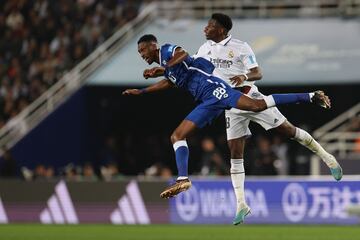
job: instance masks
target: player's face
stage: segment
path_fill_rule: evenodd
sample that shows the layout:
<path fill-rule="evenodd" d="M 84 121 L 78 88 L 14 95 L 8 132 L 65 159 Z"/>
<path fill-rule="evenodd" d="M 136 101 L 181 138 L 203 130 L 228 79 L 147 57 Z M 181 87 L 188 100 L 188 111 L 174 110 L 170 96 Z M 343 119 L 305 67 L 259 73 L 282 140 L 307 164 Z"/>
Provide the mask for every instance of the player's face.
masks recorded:
<path fill-rule="evenodd" d="M 149 65 L 153 63 L 156 59 L 157 55 L 156 54 L 157 48 L 156 43 L 152 42 L 142 42 L 138 44 L 138 51 L 140 55 Z"/>
<path fill-rule="evenodd" d="M 204 30 L 205 35 L 207 40 L 215 40 L 219 38 L 220 35 L 221 37 L 222 31 L 221 27 L 217 24 L 216 20 L 212 19 L 211 18 L 208 22 L 208 23 Z"/>

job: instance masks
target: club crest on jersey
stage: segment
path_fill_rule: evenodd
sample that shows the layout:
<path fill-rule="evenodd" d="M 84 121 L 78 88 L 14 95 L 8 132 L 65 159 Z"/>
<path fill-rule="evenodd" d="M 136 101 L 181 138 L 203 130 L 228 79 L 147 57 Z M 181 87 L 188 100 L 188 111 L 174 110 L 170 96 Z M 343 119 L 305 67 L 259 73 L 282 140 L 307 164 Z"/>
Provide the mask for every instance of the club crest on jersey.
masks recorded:
<path fill-rule="evenodd" d="M 211 55 L 211 51 L 210 50 L 207 54 L 207 55 Z"/>
<path fill-rule="evenodd" d="M 162 63 L 164 65 L 166 65 L 167 61 L 166 63 L 166 60 L 163 60 Z"/>
<path fill-rule="evenodd" d="M 234 57 L 234 53 L 233 50 L 230 50 L 228 54 L 229 59 L 230 58 L 233 58 Z"/>

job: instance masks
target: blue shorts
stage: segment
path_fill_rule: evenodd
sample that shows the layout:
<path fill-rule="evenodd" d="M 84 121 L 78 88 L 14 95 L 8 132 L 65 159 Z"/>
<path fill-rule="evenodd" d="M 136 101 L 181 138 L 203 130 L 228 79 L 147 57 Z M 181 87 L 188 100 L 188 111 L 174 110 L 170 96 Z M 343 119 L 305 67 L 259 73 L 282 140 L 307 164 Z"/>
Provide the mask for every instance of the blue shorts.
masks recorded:
<path fill-rule="evenodd" d="M 241 92 L 231 88 L 229 85 L 219 85 L 211 84 L 215 85 L 207 90 L 208 93 L 206 99 L 196 107 L 193 111 L 189 113 L 185 119 L 194 122 L 198 128 L 202 128 L 209 124 L 225 110 L 225 109 L 236 108 L 238 99 L 242 96 Z M 208 81 L 215 82 L 211 81 L 217 78 L 212 78 Z"/>

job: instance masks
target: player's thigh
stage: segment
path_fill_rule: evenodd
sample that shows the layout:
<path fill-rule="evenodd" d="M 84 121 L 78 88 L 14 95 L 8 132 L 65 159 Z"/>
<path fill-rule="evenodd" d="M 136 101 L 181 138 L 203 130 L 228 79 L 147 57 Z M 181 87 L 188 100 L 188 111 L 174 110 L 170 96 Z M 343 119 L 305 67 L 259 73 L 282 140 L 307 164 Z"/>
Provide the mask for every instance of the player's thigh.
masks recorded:
<path fill-rule="evenodd" d="M 226 110 L 225 113 L 226 126 L 227 140 L 230 140 L 239 138 L 251 135 L 251 132 L 249 128 L 249 121 L 250 121 L 246 116 L 246 114 L 242 113 L 236 109 L 232 109 L 234 110 Z"/>
<path fill-rule="evenodd" d="M 197 128 L 202 128 L 209 124 L 211 124 L 214 119 L 220 115 L 223 111 L 224 110 L 216 106 L 203 104 L 200 104 L 194 109 L 186 116 L 185 120 L 189 120 L 195 124 Z"/>
<path fill-rule="evenodd" d="M 279 127 L 282 124 L 287 120 L 283 114 L 275 107 L 273 107 L 257 113 L 252 113 L 247 116 L 251 119 L 250 120 L 255 122 L 262 126 L 265 130 L 267 130 Z"/>

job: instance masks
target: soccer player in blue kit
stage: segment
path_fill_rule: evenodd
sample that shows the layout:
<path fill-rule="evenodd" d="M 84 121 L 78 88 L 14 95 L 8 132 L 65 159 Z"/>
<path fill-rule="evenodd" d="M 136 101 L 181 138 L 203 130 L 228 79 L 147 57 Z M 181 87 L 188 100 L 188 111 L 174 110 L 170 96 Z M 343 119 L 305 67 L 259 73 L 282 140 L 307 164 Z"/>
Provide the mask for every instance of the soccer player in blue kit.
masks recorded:
<path fill-rule="evenodd" d="M 273 94 L 260 99 L 253 99 L 232 88 L 223 80 L 212 75 L 214 69 L 214 65 L 206 59 L 200 57 L 195 59 L 190 56 L 184 49 L 176 45 L 170 44 L 164 44 L 159 48 L 157 44 L 157 40 L 154 35 L 148 34 L 142 36 L 138 41 L 138 51 L 141 56 L 149 65 L 154 62 L 158 63 L 161 67 L 154 67 L 143 72 L 144 78 L 150 78 L 164 76 L 164 79 L 154 84 L 142 89 L 128 89 L 123 92 L 123 95 L 136 95 L 168 89 L 176 86 L 184 89 L 189 92 L 200 103 L 186 117 L 175 130 L 171 136 L 171 140 L 175 153 L 176 162 L 178 171 L 178 176 L 177 180 L 160 194 L 160 198 L 168 198 L 173 197 L 191 187 L 191 182 L 188 177 L 188 164 L 189 150 L 187 145 L 186 138 L 195 130 L 211 123 L 213 119 L 217 117 L 226 109 L 235 108 L 248 111 L 259 112 L 271 107 L 278 105 L 294 103 L 314 103 L 325 108 L 330 108 L 330 99 L 321 91 L 309 93 Z"/>

